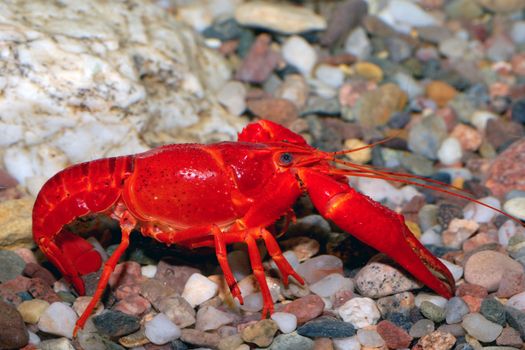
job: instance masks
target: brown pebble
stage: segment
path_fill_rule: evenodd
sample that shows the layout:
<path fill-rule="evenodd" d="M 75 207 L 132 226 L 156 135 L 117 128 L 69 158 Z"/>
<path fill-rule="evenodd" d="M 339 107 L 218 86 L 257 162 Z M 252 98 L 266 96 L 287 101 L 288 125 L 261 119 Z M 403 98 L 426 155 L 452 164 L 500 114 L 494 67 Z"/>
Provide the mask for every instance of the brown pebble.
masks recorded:
<path fill-rule="evenodd" d="M 294 103 L 289 100 L 281 98 L 271 98 L 249 99 L 247 101 L 247 106 L 250 111 L 257 116 L 286 126 L 288 125 L 298 118 L 298 110 Z"/>
<path fill-rule="evenodd" d="M 314 341 L 314 345 L 313 350 L 333 350 L 334 348 L 332 340 L 329 338 L 316 338 Z"/>
<path fill-rule="evenodd" d="M 410 344 L 413 338 L 403 329 L 397 326 L 393 323 L 387 320 L 383 320 L 377 324 L 376 330 L 385 342 L 387 347 L 392 348 L 407 348 Z"/>
<path fill-rule="evenodd" d="M 502 196 L 510 190 L 525 190 L 525 178 L 523 175 L 525 172 L 525 139 L 523 139 L 514 143 L 498 156 L 493 162 L 488 171 L 488 175 L 485 184 L 496 196 Z"/>
<path fill-rule="evenodd" d="M 522 340 L 521 341 L 520 333 L 516 330 L 514 328 L 506 326 L 502 331 L 500 335 L 496 340 L 496 344 L 502 346 L 506 346 L 515 347 L 519 349 L 524 344 Z"/>
<path fill-rule="evenodd" d="M 442 81 L 431 81 L 426 87 L 426 95 L 431 99 L 436 102 L 439 107 L 443 107 L 458 94 L 457 90 L 453 87 L 447 83 Z"/>
<path fill-rule="evenodd" d="M 278 311 L 292 313 L 297 317 L 297 321 L 298 325 L 302 324 L 320 315 L 323 310 L 325 305 L 321 297 L 314 295 L 310 295 L 297 299 L 285 305 Z"/>
<path fill-rule="evenodd" d="M 165 285 L 175 290 L 176 293 L 182 294 L 185 285 L 190 276 L 195 273 L 200 273 L 200 270 L 192 267 L 186 266 L 179 266 L 170 264 L 170 260 L 161 260 L 157 267 L 157 271 L 153 279 L 160 280 Z"/>
<path fill-rule="evenodd" d="M 480 132 L 474 128 L 461 123 L 459 123 L 453 129 L 450 136 L 455 137 L 459 141 L 461 145 L 464 150 L 472 151 L 476 151 L 480 147 L 483 140 L 482 136 Z"/>
<path fill-rule="evenodd" d="M 46 301 L 51 304 L 54 302 L 61 302 L 62 300 L 47 283 L 43 280 L 39 278 L 32 278 L 30 284 L 28 288 L 28 292 L 36 299 L 41 299 Z"/>
<path fill-rule="evenodd" d="M 525 273 L 510 270 L 506 270 L 503 274 L 502 278 L 499 285 L 496 295 L 501 298 L 509 298 L 514 295 L 525 291 Z"/>
<path fill-rule="evenodd" d="M 512 121 L 508 121 L 501 119 L 490 119 L 487 123 L 485 132 L 487 141 L 497 150 L 500 146 L 507 145 L 516 141 L 523 137 L 525 134 L 525 130 L 524 126 L 516 122 Z M 513 156 L 513 154 L 506 154 L 506 158 Z M 503 152 L 502 155 L 498 156 L 496 160 L 501 157 L 505 152 Z M 519 143 L 523 143 L 524 141 L 520 139 Z"/>
<path fill-rule="evenodd" d="M 31 278 L 40 278 L 44 281 L 49 285 L 51 286 L 56 282 L 56 278 L 53 276 L 51 272 L 40 265 L 35 263 L 29 262 L 31 263 L 27 263 L 24 269 L 23 274 Z"/>
<path fill-rule="evenodd" d="M 118 288 L 118 286 L 131 285 L 138 284 L 143 278 L 141 271 L 141 267 L 139 263 L 132 261 L 126 261 L 128 262 L 121 263 L 116 266 L 109 279 L 108 284 L 113 288 Z"/>
<path fill-rule="evenodd" d="M 183 342 L 202 347 L 207 347 L 216 348 L 220 342 L 220 338 L 218 334 L 214 333 L 205 332 L 194 329 L 182 329 L 181 339 Z"/>
<path fill-rule="evenodd" d="M 483 298 L 481 298 L 469 295 L 466 295 L 462 297 L 462 299 L 467 305 L 468 306 L 471 313 L 475 313 L 480 311 L 481 305 Z"/>
<path fill-rule="evenodd" d="M 263 83 L 270 75 L 277 65 L 282 59 L 279 53 L 271 47 L 272 40 L 269 34 L 264 33 L 257 36 L 250 49 L 236 73 L 235 78 L 241 81 L 253 83 Z"/>
<path fill-rule="evenodd" d="M 140 293 L 141 288 L 140 284 L 130 284 L 126 285 L 120 285 L 114 292 L 114 294 L 117 300 L 121 300 L 126 298 L 130 296 L 137 295 Z"/>
<path fill-rule="evenodd" d="M 456 296 L 461 297 L 468 295 L 477 297 L 481 298 L 485 298 L 488 294 L 488 292 L 486 288 L 482 286 L 474 284 L 468 283 L 464 283 L 460 285 L 459 285 L 457 289 L 456 290 Z"/>
<path fill-rule="evenodd" d="M 347 0 L 338 3 L 333 9 L 330 15 L 327 28 L 323 33 L 320 39 L 320 43 L 324 46 L 331 46 L 341 40 L 353 28 L 360 24 L 361 21 L 368 11 L 368 6 L 366 2 L 362 0 Z"/>
<path fill-rule="evenodd" d="M 508 256 L 499 252 L 488 250 L 484 250 L 473 254 L 466 261 L 464 265 L 464 277 L 465 281 L 483 286 L 490 292 L 497 290 L 503 275 L 506 270 L 510 270 L 518 272 L 523 272 L 523 266 L 519 263 Z"/>
<path fill-rule="evenodd" d="M 11 305 L 0 300 L 0 329 L 2 330 L 0 333 L 0 349 L 15 349 L 24 347 L 29 342 L 29 336 L 21 314 Z"/>
<path fill-rule="evenodd" d="M 146 299 L 138 295 L 130 295 L 116 303 L 112 308 L 112 310 L 121 312 L 130 315 L 137 316 L 142 315 L 148 311 L 151 306 L 150 302 Z"/>
<path fill-rule="evenodd" d="M 268 319 L 264 319 L 249 325 L 240 332 L 242 339 L 246 342 L 255 344 L 260 347 L 265 347 L 269 346 L 272 342 L 275 334 L 279 328 L 276 322 L 272 320 Z"/>

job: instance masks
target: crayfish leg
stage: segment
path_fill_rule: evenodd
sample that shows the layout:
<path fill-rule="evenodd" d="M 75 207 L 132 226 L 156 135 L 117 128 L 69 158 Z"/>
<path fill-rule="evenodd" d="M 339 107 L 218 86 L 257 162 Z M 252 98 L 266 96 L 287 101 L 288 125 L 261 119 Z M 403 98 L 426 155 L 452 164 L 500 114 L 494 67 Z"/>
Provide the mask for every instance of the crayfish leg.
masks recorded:
<path fill-rule="evenodd" d="M 129 212 L 125 211 L 120 218 L 120 225 L 122 233 L 121 241 L 117 248 L 106 262 L 102 272 L 95 292 L 91 300 L 82 315 L 77 321 L 74 330 L 73 335 L 75 338 L 79 330 L 83 328 L 87 320 L 100 300 L 105 290 L 112 272 L 114 271 L 116 265 L 129 245 L 129 237 L 131 232 L 136 225 L 136 220 Z"/>

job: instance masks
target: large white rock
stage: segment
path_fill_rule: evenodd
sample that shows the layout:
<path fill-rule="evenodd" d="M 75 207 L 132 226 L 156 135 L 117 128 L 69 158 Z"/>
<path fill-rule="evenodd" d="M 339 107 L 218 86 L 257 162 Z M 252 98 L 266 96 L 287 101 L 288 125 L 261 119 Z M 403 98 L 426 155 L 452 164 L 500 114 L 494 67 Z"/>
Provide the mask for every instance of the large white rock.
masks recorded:
<path fill-rule="evenodd" d="M 8 147 L 8 151 L 0 150 L 8 171 L 24 185 L 31 184 L 33 192 L 52 174 L 67 164 L 108 156 L 140 152 L 158 144 L 178 142 L 201 142 L 233 138 L 243 125 L 243 120 L 228 113 L 216 100 L 215 93 L 231 76 L 230 68 L 220 55 L 204 46 L 191 28 L 177 21 L 168 11 L 146 0 L 114 1 L 69 1 L 65 4 L 60 2 L 11 0 L 0 2 L 0 136 L 0 147 Z"/>

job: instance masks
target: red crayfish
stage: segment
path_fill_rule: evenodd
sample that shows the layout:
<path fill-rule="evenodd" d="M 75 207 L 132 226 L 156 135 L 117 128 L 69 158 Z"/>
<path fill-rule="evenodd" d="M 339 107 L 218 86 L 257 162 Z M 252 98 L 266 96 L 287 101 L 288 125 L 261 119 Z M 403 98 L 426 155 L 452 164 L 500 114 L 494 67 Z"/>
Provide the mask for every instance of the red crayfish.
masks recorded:
<path fill-rule="evenodd" d="M 373 248 L 388 255 L 419 280 L 439 294 L 447 298 L 453 296 L 455 283 L 450 271 L 418 241 L 405 224 L 403 216 L 362 195 L 349 186 L 347 176 L 389 178 L 390 173 L 340 160 L 338 156 L 350 151 L 324 152 L 312 147 L 299 135 L 273 122 L 263 120 L 248 125 L 238 136 L 238 142 L 222 142 L 208 145 L 196 144 L 178 144 L 163 146 L 140 154 L 102 159 L 71 166 L 52 177 L 41 189 L 33 209 L 33 226 L 34 240 L 47 257 L 74 286 L 80 295 L 86 292 L 81 276 L 99 270 L 103 261 L 98 252 L 83 238 L 63 228 L 77 218 L 93 213 L 104 213 L 119 221 L 122 234 L 121 242 L 105 264 L 94 296 L 76 325 L 75 332 L 84 325 L 103 293 L 113 270 L 128 246 L 130 233 L 134 229 L 165 244 L 178 244 L 188 247 L 213 247 L 232 295 L 242 303 L 243 299 L 226 258 L 226 245 L 238 242 L 246 243 L 254 276 L 259 284 L 263 299 L 263 317 L 273 312 L 273 305 L 256 241 L 262 240 L 280 272 L 285 286 L 292 275 L 300 284 L 305 283 L 283 256 L 275 238 L 266 228 L 282 217 L 291 215 L 291 207 L 301 194 L 307 193 L 320 214 Z M 402 182 L 413 183 L 405 178 Z"/>

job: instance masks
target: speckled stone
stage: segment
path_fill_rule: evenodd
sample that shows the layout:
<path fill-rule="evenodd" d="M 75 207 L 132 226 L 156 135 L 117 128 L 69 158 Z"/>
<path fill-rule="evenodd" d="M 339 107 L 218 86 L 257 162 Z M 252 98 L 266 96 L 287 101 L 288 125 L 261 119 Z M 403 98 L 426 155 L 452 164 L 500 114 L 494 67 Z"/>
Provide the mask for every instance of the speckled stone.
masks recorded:
<path fill-rule="evenodd" d="M 435 322 L 441 322 L 445 320 L 446 314 L 445 309 L 438 306 L 428 301 L 423 301 L 420 306 L 421 312 L 425 317 Z"/>
<path fill-rule="evenodd" d="M 9 250 L 0 250 L 0 266 L 2 266 L 2 269 L 0 269 L 0 283 L 4 283 L 21 275 L 26 265 L 25 261 L 17 254 L 13 251 Z"/>
<path fill-rule="evenodd" d="M 456 338 L 452 334 L 448 333 L 444 333 L 439 331 L 436 331 L 426 335 L 419 340 L 417 344 L 423 349 L 434 350 L 448 350 L 452 348 L 456 342 Z"/>
<path fill-rule="evenodd" d="M 2 330 L 0 333 L 0 349 L 8 349 L 21 348 L 27 344 L 29 340 L 29 336 L 23 319 L 19 312 L 11 305 L 0 300 L 0 329 Z"/>
<path fill-rule="evenodd" d="M 384 317 L 392 313 L 399 313 L 408 315 L 410 311 L 415 305 L 415 298 L 413 293 L 409 292 L 404 292 L 393 295 L 381 298 L 376 301 L 376 304 L 382 315 Z"/>
<path fill-rule="evenodd" d="M 481 304 L 480 313 L 488 320 L 504 326 L 506 321 L 506 316 L 505 309 L 504 305 L 500 303 L 500 302 L 493 298 L 485 298 Z"/>
<path fill-rule="evenodd" d="M 459 297 L 454 297 L 449 299 L 447 303 L 445 308 L 446 314 L 446 323 L 451 324 L 461 322 L 463 316 L 469 313 L 469 308 L 467 304 Z"/>
<path fill-rule="evenodd" d="M 139 329 L 140 327 L 140 320 L 138 317 L 125 314 L 121 312 L 107 310 L 107 311 L 97 316 L 93 317 L 93 322 L 98 331 L 102 334 L 107 335 L 111 337 L 117 337 L 129 334 Z"/>
<path fill-rule="evenodd" d="M 435 330 L 435 325 L 433 321 L 428 319 L 421 319 L 413 324 L 409 331 L 409 335 L 415 338 L 420 338 L 428 334 L 429 334 Z"/>
<path fill-rule="evenodd" d="M 505 308 L 507 321 L 510 326 L 518 331 L 523 339 L 525 339 L 525 312 L 523 312 L 514 308 L 507 306 Z"/>
<path fill-rule="evenodd" d="M 311 339 L 300 335 L 294 332 L 287 334 L 282 334 L 277 336 L 269 348 L 269 350 L 314 350 L 314 341 Z"/>
<path fill-rule="evenodd" d="M 376 329 L 380 336 L 385 340 L 385 344 L 390 348 L 406 348 L 411 344 L 412 338 L 405 330 L 397 326 L 391 322 L 387 320 L 383 320 L 378 323 Z"/>
<path fill-rule="evenodd" d="M 272 343 L 274 336 L 278 329 L 278 325 L 274 320 L 264 319 L 248 326 L 244 328 L 241 332 L 241 336 L 245 342 L 253 343 L 261 347 L 267 347 Z"/>
<path fill-rule="evenodd" d="M 300 335 L 311 338 L 319 337 L 340 338 L 350 337 L 356 334 L 355 328 L 349 323 L 334 319 L 326 317 L 322 317 L 308 322 L 301 326 L 297 329 L 297 333 Z"/>
<path fill-rule="evenodd" d="M 324 309 L 325 303 L 324 305 L 323 299 L 316 295 L 309 295 L 304 297 L 297 299 L 283 306 L 279 311 L 286 312 L 294 314 L 297 318 L 297 322 L 299 325 L 304 323 L 316 317 L 321 314 Z"/>

